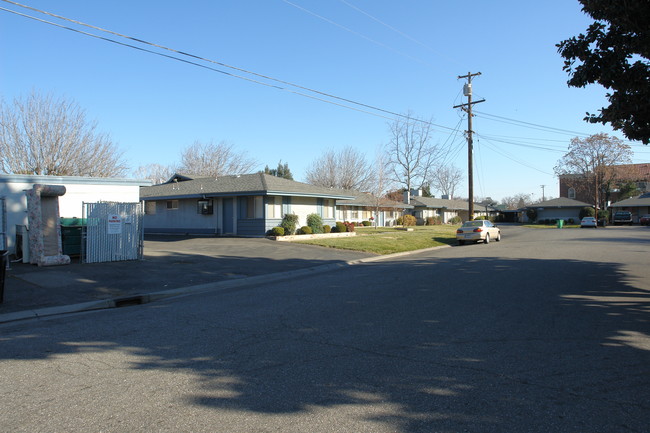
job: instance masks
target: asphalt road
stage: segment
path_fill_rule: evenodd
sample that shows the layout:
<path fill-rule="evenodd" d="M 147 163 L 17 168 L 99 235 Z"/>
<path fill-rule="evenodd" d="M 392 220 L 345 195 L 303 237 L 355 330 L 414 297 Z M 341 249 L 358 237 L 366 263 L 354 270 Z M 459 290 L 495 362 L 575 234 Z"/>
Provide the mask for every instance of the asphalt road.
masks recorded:
<path fill-rule="evenodd" d="M 535 230 L 504 226 L 502 242 L 449 248 L 378 262 L 357 265 L 288 282 L 266 284 L 173 299 L 157 303 L 0 326 L 0 432 L 137 432 L 141 431 L 254 432 L 644 432 L 650 429 L 650 272 L 648 268 L 650 228 L 622 227 L 593 230 Z"/>

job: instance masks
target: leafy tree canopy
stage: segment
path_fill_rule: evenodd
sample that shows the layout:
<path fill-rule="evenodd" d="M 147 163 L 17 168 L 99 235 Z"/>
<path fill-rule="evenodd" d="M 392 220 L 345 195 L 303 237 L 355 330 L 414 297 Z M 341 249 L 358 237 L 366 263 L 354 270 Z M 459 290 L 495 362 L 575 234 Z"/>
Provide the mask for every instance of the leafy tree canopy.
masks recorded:
<path fill-rule="evenodd" d="M 265 166 L 264 173 L 283 178 L 290 180 L 294 180 L 290 169 L 287 163 L 283 164 L 280 160 L 276 169 L 271 169 L 267 166 Z"/>
<path fill-rule="evenodd" d="M 592 123 L 610 124 L 615 130 L 621 130 L 628 139 L 642 141 L 645 145 L 650 142 L 650 56 L 650 0 L 626 0 L 621 2 L 608 0 L 579 0 L 582 5 L 582 10 L 596 20 L 588 27 L 587 32 L 563 41 L 557 44 L 558 51 L 565 60 L 563 68 L 569 75 L 568 85 L 574 87 L 584 87 L 589 84 L 597 83 L 612 91 L 606 94 L 610 105 L 599 110 L 599 114 L 587 114 L 585 120 Z"/>

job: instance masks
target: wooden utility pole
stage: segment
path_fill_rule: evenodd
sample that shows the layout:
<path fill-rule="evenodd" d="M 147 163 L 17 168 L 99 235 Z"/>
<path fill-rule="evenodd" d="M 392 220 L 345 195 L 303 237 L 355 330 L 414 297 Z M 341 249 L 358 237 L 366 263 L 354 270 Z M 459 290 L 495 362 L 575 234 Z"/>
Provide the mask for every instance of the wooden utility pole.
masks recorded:
<path fill-rule="evenodd" d="M 481 72 L 471 74 L 468 71 L 468 75 L 458 76 L 458 79 L 466 78 L 467 82 L 464 86 L 464 94 L 468 99 L 468 103 L 455 106 L 452 108 L 460 108 L 468 113 L 468 128 L 467 132 L 468 152 L 468 172 L 469 216 L 469 220 L 473 220 L 474 209 L 473 166 L 473 144 L 472 133 L 473 133 L 472 126 L 472 105 L 486 101 L 484 99 L 477 101 L 472 101 L 472 77 L 481 75 Z"/>

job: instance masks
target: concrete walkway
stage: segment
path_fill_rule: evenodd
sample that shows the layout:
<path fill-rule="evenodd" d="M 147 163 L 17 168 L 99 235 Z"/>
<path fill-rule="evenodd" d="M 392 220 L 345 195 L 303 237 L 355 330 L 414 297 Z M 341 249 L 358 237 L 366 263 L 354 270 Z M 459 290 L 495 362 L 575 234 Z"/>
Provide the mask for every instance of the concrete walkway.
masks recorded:
<path fill-rule="evenodd" d="M 5 277 L 4 301 L 0 306 L 0 323 L 69 312 L 142 303 L 158 298 L 214 288 L 216 284 L 226 287 L 291 277 L 304 272 L 325 271 L 330 267 L 335 268 L 357 260 L 371 258 L 374 254 L 326 248 L 254 238 L 235 238 L 156 236 L 145 239 L 144 260 L 93 264 L 82 264 L 77 261 L 68 266 L 45 267 L 13 262 Z"/>

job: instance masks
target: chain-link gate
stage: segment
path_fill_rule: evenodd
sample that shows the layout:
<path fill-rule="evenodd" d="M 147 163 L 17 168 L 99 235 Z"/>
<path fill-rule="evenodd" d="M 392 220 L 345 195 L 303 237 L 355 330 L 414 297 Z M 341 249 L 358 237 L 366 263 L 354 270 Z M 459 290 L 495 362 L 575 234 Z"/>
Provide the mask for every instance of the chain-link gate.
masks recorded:
<path fill-rule="evenodd" d="M 101 203 L 83 203 L 81 255 L 83 263 L 94 263 L 115 261 L 138 260 L 143 258 L 144 233 L 143 226 L 143 211 L 141 203 L 99 202 Z"/>

